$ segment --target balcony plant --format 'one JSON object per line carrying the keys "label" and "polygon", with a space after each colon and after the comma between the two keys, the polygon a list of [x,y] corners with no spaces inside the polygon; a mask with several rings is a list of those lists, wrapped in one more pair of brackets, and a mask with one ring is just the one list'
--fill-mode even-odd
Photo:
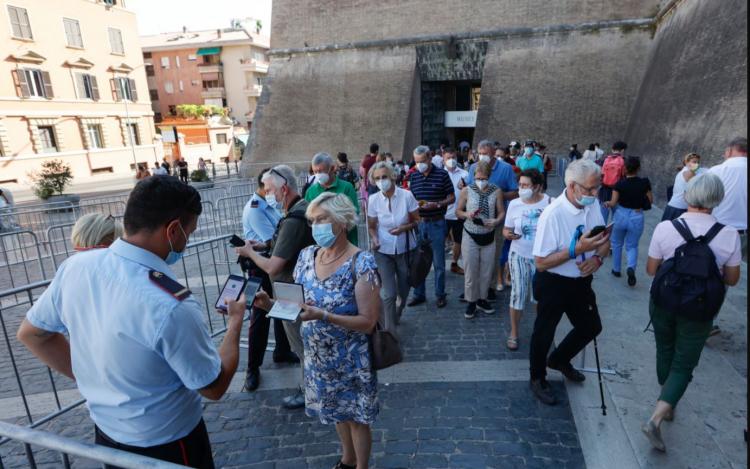
{"label": "balcony plant", "polygon": [[65,189],[69,186],[73,179],[73,175],[70,165],[58,159],[53,159],[42,162],[40,170],[30,173],[29,176],[32,182],[32,189],[36,196],[48,203],[63,202],[70,202],[74,205],[78,205],[80,197],[74,194],[64,194]]}

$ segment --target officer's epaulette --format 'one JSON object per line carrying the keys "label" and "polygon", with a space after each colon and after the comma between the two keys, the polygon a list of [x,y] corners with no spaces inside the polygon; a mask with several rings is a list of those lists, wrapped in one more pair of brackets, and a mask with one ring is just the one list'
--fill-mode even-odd
{"label": "officer's epaulette", "polygon": [[258,208],[259,206],[259,200],[255,199],[254,199],[252,200],[251,201],[251,208]]}
{"label": "officer's epaulette", "polygon": [[191,295],[191,291],[174,280],[167,275],[161,272],[153,270],[149,270],[149,276],[150,280],[161,289],[180,301],[184,300]]}

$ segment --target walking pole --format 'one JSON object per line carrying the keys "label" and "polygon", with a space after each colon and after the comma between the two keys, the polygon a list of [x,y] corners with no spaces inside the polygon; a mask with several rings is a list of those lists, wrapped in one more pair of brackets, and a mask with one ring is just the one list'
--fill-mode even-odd
{"label": "walking pole", "polygon": [[593,340],[595,352],[595,356],[597,369],[598,379],[601,401],[602,415],[606,417],[606,407],[604,399],[602,376],[599,359],[597,342],[595,337]]}

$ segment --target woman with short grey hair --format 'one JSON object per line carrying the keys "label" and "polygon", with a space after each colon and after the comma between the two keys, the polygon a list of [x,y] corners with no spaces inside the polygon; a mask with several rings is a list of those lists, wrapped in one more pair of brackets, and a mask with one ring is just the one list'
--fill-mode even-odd
{"label": "woman with short grey hair", "polygon": [[[739,235],[735,227],[719,225],[711,212],[724,199],[724,186],[715,174],[708,173],[691,178],[683,195],[688,207],[686,212],[676,219],[663,221],[655,228],[648,252],[647,273],[654,277],[662,264],[676,255],[676,250],[687,242],[680,231],[687,229],[693,237],[705,237],[712,252],[724,284],[728,286],[735,286],[740,279],[741,247]],[[666,450],[660,431],[660,426],[663,420],[671,421],[674,417],[674,409],[686,390],[712,327],[713,318],[703,319],[686,316],[683,311],[670,311],[656,305],[652,298],[649,307],[650,318],[653,324],[656,344],[656,361],[657,377],[661,390],[653,414],[641,429],[654,447],[662,452]]]}
{"label": "woman with short grey hair", "polygon": [[[374,164],[369,173],[370,184],[379,189],[377,193],[370,195],[368,203],[368,227],[371,245],[382,281],[381,297],[383,301],[384,313],[384,328],[395,334],[409,293],[408,272],[408,258],[407,249],[412,250],[416,248],[416,240],[413,231],[418,225],[418,202],[411,192],[396,186],[396,176],[393,166],[386,162],[379,162]],[[401,299],[397,307],[397,298]]]}

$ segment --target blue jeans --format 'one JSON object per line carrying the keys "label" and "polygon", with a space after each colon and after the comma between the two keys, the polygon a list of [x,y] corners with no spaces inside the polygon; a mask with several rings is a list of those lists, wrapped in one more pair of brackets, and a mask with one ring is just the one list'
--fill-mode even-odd
{"label": "blue jeans", "polygon": [[604,202],[611,201],[613,189],[605,186],[601,186],[598,193],[598,197],[600,204],[600,209],[605,225],[608,223],[610,213],[614,214],[613,215],[613,222],[614,218],[615,207],[610,208],[604,207]]}
{"label": "blue jeans", "polygon": [[644,230],[644,212],[618,206],[613,216],[614,224],[611,239],[611,244],[613,255],[613,271],[617,272],[621,271],[622,255],[623,243],[625,247],[627,258],[627,267],[635,269],[637,264],[639,240]]}
{"label": "blue jeans", "polygon": [[[438,299],[445,297],[445,242],[447,231],[445,219],[436,221],[425,221],[420,223],[420,236],[424,239],[430,239],[433,253],[434,280],[435,282],[435,294]],[[424,281],[421,285],[414,289],[414,298],[426,298],[426,286]]]}

